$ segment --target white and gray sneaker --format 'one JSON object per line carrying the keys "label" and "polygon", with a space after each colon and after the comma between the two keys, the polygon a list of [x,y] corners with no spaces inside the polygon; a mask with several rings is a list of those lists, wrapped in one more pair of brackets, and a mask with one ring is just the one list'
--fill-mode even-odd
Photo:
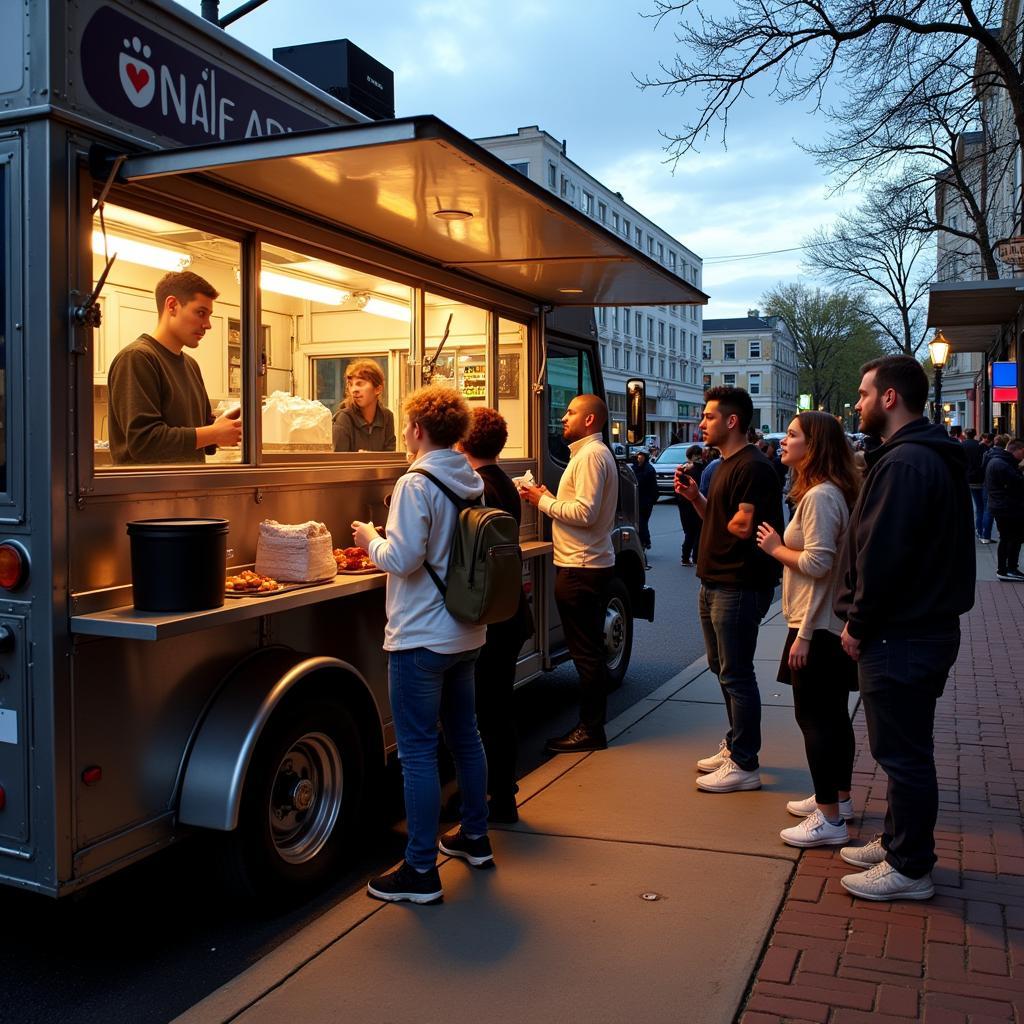
{"label": "white and gray sneaker", "polygon": [[843,861],[856,867],[869,868],[884,861],[886,856],[886,851],[881,841],[881,834],[876,834],[868,844],[858,847],[845,847],[840,850],[840,856]]}
{"label": "white and gray sneaker", "polygon": [[837,825],[831,824],[819,810],[816,810],[797,825],[781,830],[780,837],[786,844],[796,847],[806,848],[830,845],[838,845],[849,840],[848,828],[844,820]]}
{"label": "white and gray sneaker", "polygon": [[863,872],[843,876],[840,881],[843,887],[853,896],[873,901],[908,900],[925,900],[934,896],[934,888],[930,875],[917,879],[913,879],[900,873],[887,862],[883,861]]}
{"label": "white and gray sneaker", "polygon": [[696,763],[697,770],[702,773],[710,773],[716,771],[730,756],[730,751],[727,746],[726,741],[722,740],[720,743],[719,750],[714,754],[699,760]]}
{"label": "white and gray sneaker", "polygon": [[[798,817],[806,817],[814,813],[818,809],[814,794],[802,800],[796,800],[787,802],[786,809],[791,815]],[[839,812],[844,820],[849,821],[855,816],[851,799],[837,801]]]}
{"label": "white and gray sneaker", "polygon": [[729,792],[760,789],[762,784],[760,775],[758,770],[746,771],[742,769],[727,756],[717,769],[696,779],[696,786],[704,791],[724,793]]}

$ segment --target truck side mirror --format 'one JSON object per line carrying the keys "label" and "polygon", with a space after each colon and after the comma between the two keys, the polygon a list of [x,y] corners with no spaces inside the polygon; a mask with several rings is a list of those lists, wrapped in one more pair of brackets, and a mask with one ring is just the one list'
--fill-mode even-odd
{"label": "truck side mirror", "polygon": [[646,425],[646,382],[642,379],[634,378],[628,380],[626,385],[627,411],[626,436],[627,445],[643,444],[647,432]]}

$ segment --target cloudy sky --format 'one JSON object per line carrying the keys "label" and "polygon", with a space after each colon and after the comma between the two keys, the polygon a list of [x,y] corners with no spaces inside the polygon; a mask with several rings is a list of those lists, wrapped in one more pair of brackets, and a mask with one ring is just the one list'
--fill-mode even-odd
{"label": "cloudy sky", "polygon": [[[643,0],[592,0],[586,6],[561,0],[379,0],[371,4],[340,3],[336,0],[270,0],[228,28],[232,35],[269,57],[273,47],[347,37],[395,71],[396,115],[435,114],[469,137],[503,134],[532,123],[567,143],[568,156],[705,259],[704,288],[712,296],[705,317],[743,315],[769,286],[799,275],[799,251],[751,260],[728,260],[723,257],[795,248],[812,229],[827,223],[856,196],[827,197],[827,184],[817,166],[792,141],[813,141],[826,131],[825,119],[798,106],[780,107],[765,92],[734,109],[726,149],[718,133],[674,167],[668,162],[660,132],[671,132],[690,117],[697,99],[638,89],[634,77],[657,73],[658,61],[670,63],[676,50],[675,25],[643,17],[652,5]],[[242,0],[221,0],[221,15],[235,9]],[[199,14],[201,0],[185,0],[184,6]]]}

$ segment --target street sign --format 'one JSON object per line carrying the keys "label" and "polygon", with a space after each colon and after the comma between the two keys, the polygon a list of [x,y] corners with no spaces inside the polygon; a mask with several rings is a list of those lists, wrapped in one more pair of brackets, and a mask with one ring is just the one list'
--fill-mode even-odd
{"label": "street sign", "polygon": [[993,402],[1014,402],[1018,401],[1017,380],[1017,364],[1013,362],[995,362],[991,363],[992,398]]}
{"label": "street sign", "polygon": [[999,243],[997,249],[998,256],[1003,262],[1018,266],[1024,266],[1024,237],[1018,236],[1006,240]]}
{"label": "street sign", "polygon": [[812,407],[812,396],[809,394],[800,394],[798,400],[798,409],[802,411],[809,411]]}

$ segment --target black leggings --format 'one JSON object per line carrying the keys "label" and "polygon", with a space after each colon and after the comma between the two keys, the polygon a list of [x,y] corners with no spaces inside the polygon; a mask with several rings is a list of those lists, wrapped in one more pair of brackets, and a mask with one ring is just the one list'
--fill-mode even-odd
{"label": "black leggings", "polygon": [[[855,750],[855,740],[848,708],[851,681],[855,676],[855,666],[841,650],[838,637],[823,630],[814,632],[808,665],[800,672],[791,672],[796,720],[803,734],[807,760],[815,790],[815,799],[820,804],[837,803],[839,791],[850,791]],[[846,659],[848,666],[837,659]]]}

